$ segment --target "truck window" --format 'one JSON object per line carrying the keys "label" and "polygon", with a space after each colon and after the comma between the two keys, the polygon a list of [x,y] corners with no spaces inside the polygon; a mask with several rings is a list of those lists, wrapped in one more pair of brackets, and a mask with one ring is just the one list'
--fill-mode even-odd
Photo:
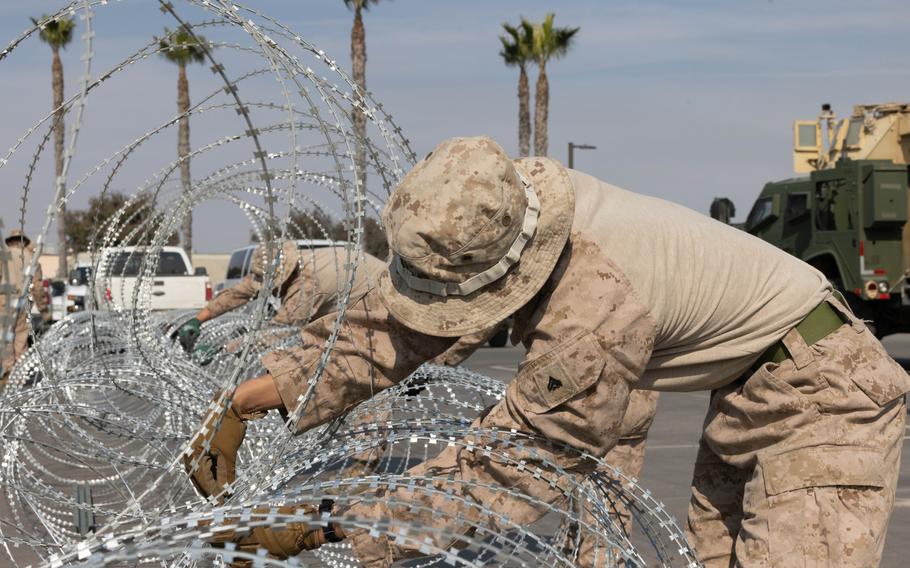
{"label": "truck window", "polygon": [[[108,274],[112,276],[137,277],[144,261],[145,253],[139,252],[132,253],[124,251],[113,254],[110,260]],[[162,252],[159,257],[155,276],[181,276],[190,274],[182,256],[176,252]]]}
{"label": "truck window", "polygon": [[849,122],[844,144],[849,147],[854,147],[860,145],[861,131],[863,124],[863,118],[852,118]]}
{"label": "truck window", "polygon": [[746,226],[747,230],[751,229],[757,225],[771,214],[772,210],[772,197],[767,197],[757,200],[747,218]]}
{"label": "truck window", "polygon": [[69,280],[71,285],[87,285],[89,282],[91,274],[91,267],[83,266],[85,267],[77,267],[70,272]]}
{"label": "truck window", "polygon": [[159,257],[156,272],[156,276],[184,276],[190,273],[183,258],[183,256],[176,252],[162,252]]}
{"label": "truck window", "polygon": [[139,272],[144,256],[142,253],[117,252],[112,255],[109,261],[109,267],[107,273],[112,276],[116,276],[133,277],[138,276]]}
{"label": "truck window", "polygon": [[244,277],[250,273],[250,267],[252,259],[252,255],[255,248],[251,248],[244,251],[244,255],[243,268],[241,276]]}
{"label": "truck window", "polygon": [[234,252],[230,257],[225,279],[238,279],[242,277],[243,266],[246,255],[246,249],[242,249]]}
{"label": "truck window", "polygon": [[839,221],[836,212],[844,207],[838,207],[838,198],[843,180],[834,180],[830,181],[820,182],[816,184],[815,207],[815,225],[818,230],[834,231],[835,230],[852,230],[852,221],[848,213],[845,220],[843,217]]}
{"label": "truck window", "polygon": [[802,216],[807,212],[808,206],[808,194],[802,193],[794,193],[787,196],[784,218],[785,222],[790,222]]}
{"label": "truck window", "polygon": [[798,135],[798,139],[797,143],[799,148],[816,148],[820,145],[818,138],[818,126],[814,123],[809,124],[799,124],[797,128]]}
{"label": "truck window", "polygon": [[58,297],[64,295],[66,290],[66,283],[63,281],[55,280],[50,282],[50,292],[52,297]]}

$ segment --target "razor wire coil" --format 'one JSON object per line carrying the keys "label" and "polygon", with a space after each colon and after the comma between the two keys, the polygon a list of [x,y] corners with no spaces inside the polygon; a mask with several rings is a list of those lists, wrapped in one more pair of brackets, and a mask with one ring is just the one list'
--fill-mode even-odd
{"label": "razor wire coil", "polygon": [[[316,211],[339,211],[347,234],[342,246],[334,247],[339,309],[303,401],[320,381],[345,317],[363,248],[365,218],[376,215],[389,192],[416,159],[408,141],[381,104],[364,94],[332,58],[286,25],[249,6],[223,0],[159,1],[157,30],[165,23],[187,31],[203,50],[210,76],[193,87],[202,95],[181,115],[131,117],[135,132],[121,139],[104,131],[104,148],[77,162],[77,141],[95,133],[87,112],[114,82],[124,82],[162,51],[156,38],[122,54],[110,53],[97,13],[138,8],[139,1],[75,0],[13,39],[0,53],[0,66],[36,41],[37,32],[51,20],[75,16],[81,25],[82,72],[76,89],[61,106],[39,117],[0,154],[0,173],[21,186],[17,226],[24,231],[28,212],[43,207],[36,186],[58,111],[70,120],[62,175],[55,179],[40,231],[34,238],[33,272],[61,205],[84,193],[105,196],[124,185],[135,187],[125,206],[105,222],[97,218],[89,249],[92,273],[85,311],[70,315],[38,337],[12,370],[0,399],[0,557],[11,566],[208,566],[246,559],[262,566],[358,566],[349,542],[333,544],[285,561],[211,544],[212,536],[229,525],[241,533],[261,524],[335,521],[415,548],[425,555],[408,566],[576,566],[583,546],[592,550],[595,566],[698,565],[676,522],[645,488],[597,458],[561,446],[598,473],[581,477],[544,458],[533,469],[514,456],[545,442],[525,433],[486,430],[473,425],[479,413],[503,397],[504,384],[465,369],[425,365],[404,383],[380,393],[336,421],[298,436],[290,435],[306,406],[250,423],[231,497],[222,507],[198,497],[184,473],[181,458],[213,396],[265,371],[258,358],[273,349],[298,346],[296,330],[268,322],[269,298],[263,293],[246,307],[206,323],[200,339],[213,353],[184,353],[171,336],[192,314],[156,310],[152,295],[158,260],[186,215],[208,202],[223,201],[240,210],[272,261],[263,273],[263,290],[282,277],[277,251],[282,241],[301,231],[294,218]],[[561,498],[548,503],[514,488],[444,477],[410,475],[411,469],[447,448],[478,450],[550,484]],[[183,119],[203,120],[220,117],[186,156],[163,160],[153,147]],[[342,511],[355,500],[412,514],[365,517],[280,512],[281,504],[316,505],[330,497]],[[416,521],[439,512],[397,496],[402,487],[429,500],[444,498],[458,503],[460,514],[450,525],[425,526]],[[529,524],[463,494],[482,490],[545,513],[542,521]],[[138,266],[132,286],[123,286],[126,275],[113,270],[111,250],[121,250]],[[0,311],[0,347],[10,340],[18,312],[28,301]],[[615,503],[623,503],[637,523],[637,536],[629,535],[615,520]],[[205,172],[184,188],[176,177],[182,164],[190,160]],[[367,120],[365,137],[353,126],[357,112]],[[313,215],[308,220],[331,241],[327,228]],[[0,270],[12,259],[0,243]],[[107,65],[93,77],[100,49]],[[301,268],[313,259],[303,250]],[[26,277],[20,301],[30,293]],[[459,546],[436,545],[449,539]]]}

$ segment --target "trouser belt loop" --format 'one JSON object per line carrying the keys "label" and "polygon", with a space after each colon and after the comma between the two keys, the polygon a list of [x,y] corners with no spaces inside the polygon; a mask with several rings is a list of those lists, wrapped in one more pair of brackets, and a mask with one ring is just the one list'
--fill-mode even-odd
{"label": "trouser belt loop", "polygon": [[796,327],[790,329],[787,333],[781,340],[797,369],[802,369],[812,363],[815,359],[814,354]]}
{"label": "trouser belt loop", "polygon": [[800,322],[793,328],[788,331],[784,338],[771,346],[760,356],[753,367],[753,371],[763,364],[769,362],[780,363],[788,359],[793,359],[796,366],[800,369],[811,363],[814,358],[813,352],[809,347],[839,328],[846,320],[826,300],[817,306]]}

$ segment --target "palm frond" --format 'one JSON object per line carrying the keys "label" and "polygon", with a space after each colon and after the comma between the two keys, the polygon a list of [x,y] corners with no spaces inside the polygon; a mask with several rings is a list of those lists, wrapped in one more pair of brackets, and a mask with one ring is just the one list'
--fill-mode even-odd
{"label": "palm frond", "polygon": [[532,59],[532,37],[527,28],[521,24],[514,26],[503,22],[502,26],[507,35],[499,36],[502,47],[500,54],[507,66],[522,66]]}
{"label": "palm frond", "polygon": [[368,10],[370,5],[378,4],[380,0],[344,0],[344,3],[348,9],[354,9],[359,8],[363,10]]}
{"label": "palm frond", "polygon": [[211,49],[211,45],[207,43],[203,36],[195,35],[183,27],[173,31],[165,27],[165,36],[157,38],[162,57],[180,66],[185,66],[191,63],[203,63],[205,59],[205,48]]}
{"label": "palm frond", "polygon": [[540,65],[545,65],[548,60],[562,58],[568,51],[572,44],[573,39],[580,29],[580,27],[573,28],[569,27],[560,28],[554,27],[555,13],[548,13],[542,23],[532,23],[523,19],[522,25],[532,37],[531,41],[533,57]]}
{"label": "palm frond", "polygon": [[40,19],[30,18],[34,25],[40,26],[39,35],[40,39],[55,49],[64,48],[71,42],[76,24],[75,19],[67,17],[56,19],[48,19],[51,17],[45,14]]}

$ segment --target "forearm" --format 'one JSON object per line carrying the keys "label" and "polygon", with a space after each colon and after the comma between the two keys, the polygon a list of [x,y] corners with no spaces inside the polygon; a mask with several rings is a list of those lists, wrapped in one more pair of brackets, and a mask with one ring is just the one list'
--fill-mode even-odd
{"label": "forearm", "polygon": [[284,411],[285,407],[271,375],[266,374],[247,381],[239,385],[234,394],[233,404],[239,414],[249,414],[276,409]]}
{"label": "forearm", "polygon": [[213,314],[211,310],[207,307],[205,307],[197,313],[195,317],[201,324],[217,316]]}

